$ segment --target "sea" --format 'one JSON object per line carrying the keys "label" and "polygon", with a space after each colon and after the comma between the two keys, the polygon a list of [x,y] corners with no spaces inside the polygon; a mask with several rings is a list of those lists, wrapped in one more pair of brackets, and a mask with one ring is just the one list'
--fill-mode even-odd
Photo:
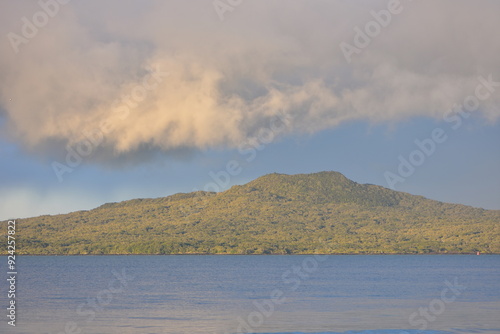
{"label": "sea", "polygon": [[[0,300],[1,306],[0,333],[53,334],[161,333],[182,334],[204,333],[210,334],[262,333],[287,334],[311,333],[378,334],[500,333],[500,255],[248,255],[82,256],[21,256],[16,257],[15,286],[8,280],[7,257],[0,258],[4,278],[1,283]],[[15,322],[9,317],[11,300],[15,300]],[[8,296],[12,286],[15,290],[15,299]]]}

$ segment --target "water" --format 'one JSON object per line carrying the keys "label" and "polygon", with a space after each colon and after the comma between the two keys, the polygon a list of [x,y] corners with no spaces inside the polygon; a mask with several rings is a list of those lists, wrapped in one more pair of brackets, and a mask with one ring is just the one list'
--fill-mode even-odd
{"label": "water", "polygon": [[[500,256],[495,255],[363,256],[37,256],[18,256],[17,309],[17,324],[15,328],[7,325],[7,316],[1,316],[0,333],[91,333],[95,334],[120,333],[201,333],[218,334],[243,332],[266,333],[334,333],[365,334],[383,333],[392,334],[500,333]],[[0,301],[6,315],[7,292],[3,282]],[[6,274],[6,257],[1,257],[2,267]]]}

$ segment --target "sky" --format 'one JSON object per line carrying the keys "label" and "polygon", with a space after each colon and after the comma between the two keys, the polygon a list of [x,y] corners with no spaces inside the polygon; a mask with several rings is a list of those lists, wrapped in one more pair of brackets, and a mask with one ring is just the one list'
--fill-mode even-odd
{"label": "sky", "polygon": [[159,197],[196,190],[221,191],[272,172],[291,174],[336,170],[356,182],[375,184],[445,202],[458,203],[488,209],[500,209],[500,27],[498,1],[413,1],[409,0],[365,1],[282,0],[118,1],[21,0],[0,2],[0,179],[0,220],[92,209],[104,203],[137,198]]}

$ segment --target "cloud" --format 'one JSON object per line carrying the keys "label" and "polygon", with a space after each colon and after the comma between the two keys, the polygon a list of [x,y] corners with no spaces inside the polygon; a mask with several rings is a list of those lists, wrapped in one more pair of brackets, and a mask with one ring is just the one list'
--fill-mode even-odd
{"label": "cloud", "polygon": [[[373,122],[395,122],[417,116],[440,118],[455,104],[474,93],[480,75],[500,81],[500,41],[496,36],[500,23],[495,14],[500,12],[500,2],[486,0],[479,5],[469,1],[401,1],[403,10],[364,48],[348,64],[339,45],[343,42],[353,44],[355,26],[361,29],[374,17],[369,12],[387,9],[387,1],[324,1],[316,0],[246,1],[227,14],[225,20],[220,21],[211,1],[176,1],[109,1],[103,4],[97,0],[60,5],[57,14],[15,53],[7,37],[0,45],[0,108],[8,136],[29,150],[50,157],[62,157],[67,148],[91,134],[104,134],[93,159],[101,162],[136,155],[141,151],[148,150],[174,154],[181,151],[237,147],[251,137],[278,115],[290,115],[291,124],[282,135],[312,133],[337,126],[347,120],[367,120]],[[0,15],[0,33],[6,36],[11,32],[22,35],[23,16],[29,19],[42,8],[34,1],[10,2]],[[482,101],[479,112],[486,119],[494,123],[499,117],[500,93],[496,90],[489,99]]]}

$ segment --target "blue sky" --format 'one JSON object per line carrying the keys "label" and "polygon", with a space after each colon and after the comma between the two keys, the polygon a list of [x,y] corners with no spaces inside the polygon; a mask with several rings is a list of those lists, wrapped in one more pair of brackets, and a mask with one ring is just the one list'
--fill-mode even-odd
{"label": "blue sky", "polygon": [[[279,139],[265,146],[249,164],[237,150],[221,150],[196,153],[182,161],[161,156],[152,162],[120,168],[104,168],[93,165],[81,165],[59,182],[48,161],[33,158],[25,154],[13,143],[2,143],[1,152],[9,163],[1,165],[0,174],[9,176],[2,185],[2,219],[66,212],[93,208],[107,202],[112,202],[135,198],[156,197],[202,189],[214,180],[209,173],[219,173],[226,170],[227,162],[233,160],[241,162],[241,174],[231,177],[227,186],[224,177],[220,179],[220,191],[236,184],[242,184],[265,174],[275,172],[288,174],[311,173],[327,170],[339,171],[357,183],[369,183],[389,187],[384,176],[385,171],[397,171],[399,155],[408,156],[416,147],[413,140],[426,138],[431,131],[438,126],[447,126],[442,122],[421,118],[406,121],[395,126],[371,125],[365,122],[353,122],[337,128],[310,135],[293,136]],[[500,179],[497,174],[500,169],[500,128],[499,124],[484,126],[484,120],[476,117],[456,133],[451,131],[449,140],[437,147],[436,152],[403,183],[397,184],[395,189],[446,202],[458,203],[491,209],[500,209]]]}
{"label": "blue sky", "polygon": [[[29,35],[24,25],[44,9],[34,2],[22,1],[11,3],[0,14],[0,32],[7,36],[0,44],[0,220],[95,208],[104,203],[136,198],[157,197],[198,189],[223,190],[269,173],[310,173],[328,170],[339,171],[356,182],[376,184],[442,201],[500,210],[500,42],[493,32],[500,28],[496,15],[500,3],[487,0],[482,7],[466,2],[443,1],[439,4],[402,2],[399,8],[390,13],[387,1],[289,1],[245,2],[227,12],[213,6],[213,2],[110,2],[105,6],[96,1],[60,5]],[[379,31],[372,32],[367,45],[363,45],[359,32],[378,25]],[[70,150],[81,152],[77,160],[66,160]],[[401,174],[401,158],[413,171]],[[390,18],[383,27],[376,18],[387,14]],[[415,140],[428,143],[420,149]],[[227,176],[229,162],[234,175]],[[212,175],[222,176],[218,185]],[[461,114],[455,106],[465,106]]]}

